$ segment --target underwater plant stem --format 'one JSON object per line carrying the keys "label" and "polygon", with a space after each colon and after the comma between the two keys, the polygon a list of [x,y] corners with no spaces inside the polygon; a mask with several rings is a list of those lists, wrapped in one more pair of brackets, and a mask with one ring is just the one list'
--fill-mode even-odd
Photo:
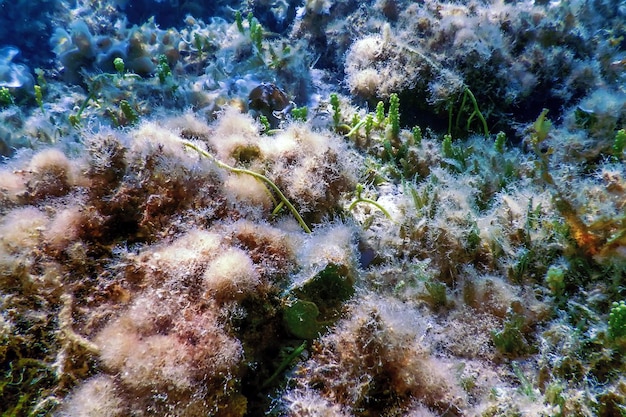
{"label": "underwater plant stem", "polygon": [[79,108],[76,114],[76,118],[79,119],[84,111],[91,100],[95,99],[95,92],[90,92]]}
{"label": "underwater plant stem", "polygon": [[385,208],[375,201],[367,198],[359,198],[357,199],[351,203],[348,209],[350,211],[359,203],[367,203],[373,205],[377,208],[390,220],[392,220],[391,216]]}
{"label": "underwater plant stem", "polygon": [[466,85],[465,90],[465,94],[470,97],[474,107],[474,113],[478,116],[482,123],[485,135],[485,136],[489,136],[489,132],[487,124],[485,119],[479,109],[478,104],[474,95],[468,87]]}
{"label": "underwater plant stem", "polygon": [[[459,128],[460,120],[462,112],[466,102],[467,96],[467,87],[464,91],[462,100],[461,104],[459,108],[459,111],[457,115],[455,123],[455,127],[458,133]],[[452,136],[452,131],[451,120],[449,120],[449,129],[448,134]],[[452,108],[452,104],[450,108],[451,110]]]}
{"label": "underwater plant stem", "polygon": [[277,194],[284,205],[288,208],[306,233],[311,233],[311,230],[302,218],[296,209],[273,181],[263,175],[247,169],[233,167],[221,161],[209,153],[191,142],[185,140],[181,140],[183,145],[192,149],[213,162],[219,167],[237,174],[244,174],[249,175],[263,182],[267,185]]}
{"label": "underwater plant stem", "polygon": [[[473,104],[475,112],[481,121],[484,130],[485,136],[489,136],[489,132],[486,120],[480,111],[476,99],[474,95],[466,84],[462,83],[464,95],[463,104],[468,95]],[[442,66],[418,50],[405,43],[401,42],[398,45],[409,52],[417,55],[432,67],[436,69],[441,74],[445,73]],[[452,122],[452,109],[450,106],[449,113],[449,123],[448,134],[451,134]],[[458,126],[458,116],[457,118],[457,128]],[[462,112],[462,106],[460,110]]]}
{"label": "underwater plant stem", "polygon": [[[455,129],[459,130],[461,114],[462,113],[468,98],[469,97],[474,109],[468,118],[466,124],[466,130],[469,131],[471,123],[476,115],[480,120],[486,137],[490,136],[486,120],[480,110],[476,99],[474,95],[468,87],[464,85],[463,95],[460,107],[455,122]],[[451,135],[452,133],[452,104],[450,104],[448,118],[448,134]]]}
{"label": "underwater plant stem", "polygon": [[263,389],[270,385],[289,365],[290,363],[304,351],[307,345],[307,341],[305,341],[294,350],[279,366],[273,374],[262,384],[261,389]]}
{"label": "underwater plant stem", "polygon": [[343,136],[347,137],[349,137],[348,138],[357,133],[361,126],[363,126],[366,122],[365,120],[361,120],[353,127],[349,130],[350,131]]}
{"label": "underwater plant stem", "polygon": [[361,203],[361,202],[370,204],[374,206],[380,210],[389,220],[393,220],[389,213],[384,207],[374,200],[368,198],[362,197],[363,186],[360,184],[357,185],[356,194],[357,192],[356,198],[350,205],[348,208],[348,211],[352,211],[356,204]]}

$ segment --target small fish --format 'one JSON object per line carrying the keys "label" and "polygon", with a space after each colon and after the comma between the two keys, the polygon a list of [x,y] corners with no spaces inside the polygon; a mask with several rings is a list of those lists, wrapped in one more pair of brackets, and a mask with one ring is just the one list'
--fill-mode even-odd
{"label": "small fish", "polygon": [[272,83],[262,83],[250,91],[248,98],[248,108],[267,117],[272,128],[276,128],[284,118],[293,108],[294,104],[281,89]]}
{"label": "small fish", "polygon": [[250,109],[252,109],[264,114],[267,112],[271,113],[275,111],[282,111],[290,105],[290,101],[285,93],[272,83],[262,83],[250,91],[248,104]]}

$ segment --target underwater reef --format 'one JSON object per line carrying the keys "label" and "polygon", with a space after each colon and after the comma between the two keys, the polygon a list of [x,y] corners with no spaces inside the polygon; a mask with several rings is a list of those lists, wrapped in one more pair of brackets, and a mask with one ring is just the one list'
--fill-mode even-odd
{"label": "underwater reef", "polygon": [[4,416],[107,417],[138,416],[346,416],[607,417],[626,416],[626,2],[614,0],[536,1],[283,0],[235,1],[50,1],[0,3],[0,303],[0,413]]}

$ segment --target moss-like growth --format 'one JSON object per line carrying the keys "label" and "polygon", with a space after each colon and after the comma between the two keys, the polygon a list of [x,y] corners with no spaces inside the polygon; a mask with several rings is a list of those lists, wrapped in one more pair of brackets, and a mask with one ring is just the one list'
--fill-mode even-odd
{"label": "moss-like growth", "polygon": [[609,316],[608,327],[608,334],[611,339],[618,339],[623,338],[626,334],[626,301],[621,301],[619,302],[612,302],[611,308]]}
{"label": "moss-like growth", "polygon": [[124,60],[120,57],[116,57],[113,61],[113,65],[119,76],[122,77],[125,75],[125,65]]}
{"label": "moss-like growth", "polygon": [[388,124],[390,128],[390,136],[392,140],[398,140],[400,131],[400,106],[398,94],[394,93],[390,95],[389,103],[388,120]]}
{"label": "moss-like growth", "polygon": [[339,99],[337,94],[335,93],[331,93],[330,96],[330,103],[332,111],[332,116],[334,127],[337,128],[340,124],[342,120],[341,109]]}
{"label": "moss-like growth", "polygon": [[36,102],[42,113],[43,114],[45,115],[45,110],[43,104],[43,94],[42,87],[39,85],[35,85],[34,88],[35,98]]}
{"label": "moss-like growth", "polygon": [[565,280],[565,272],[563,267],[557,266],[550,266],[546,274],[545,281],[552,294],[556,296],[562,296],[564,291],[566,283]]}
{"label": "moss-like growth", "polygon": [[614,157],[621,160],[623,153],[624,149],[626,146],[626,129],[620,129],[616,134],[614,140],[612,148],[612,152]]}
{"label": "moss-like growth", "polygon": [[168,62],[168,58],[164,55],[159,55],[158,60],[157,71],[157,75],[159,80],[161,84],[165,84],[168,79],[172,77],[172,72]]}
{"label": "moss-like growth", "polygon": [[527,341],[523,331],[525,325],[523,316],[513,311],[509,311],[501,329],[492,331],[492,340],[498,351],[507,356],[516,357],[525,355],[532,352],[532,348],[528,341]]}
{"label": "moss-like growth", "polygon": [[120,109],[123,117],[122,121],[121,119],[119,125],[132,125],[136,124],[139,120],[139,115],[137,112],[130,104],[127,100],[120,100]]}
{"label": "moss-like growth", "polygon": [[14,99],[9,88],[5,87],[0,87],[0,106],[5,107],[14,104]]}

